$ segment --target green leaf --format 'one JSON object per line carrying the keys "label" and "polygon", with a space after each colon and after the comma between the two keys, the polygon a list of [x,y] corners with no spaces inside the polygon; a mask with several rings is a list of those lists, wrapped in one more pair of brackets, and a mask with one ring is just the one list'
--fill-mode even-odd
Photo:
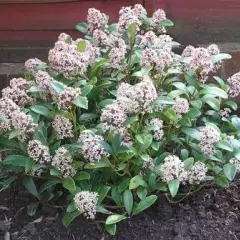
{"label": "green leaf", "polygon": [[61,181],[60,179],[52,179],[45,181],[41,186],[39,191],[39,195],[40,194],[49,188],[58,184],[62,182]]}
{"label": "green leaf", "polygon": [[85,109],[88,109],[88,101],[86,97],[78,96],[80,97],[78,97],[74,100],[71,102],[74,104],[78,107]]}
{"label": "green leaf", "polygon": [[137,188],[138,186],[142,186],[147,188],[148,187],[146,182],[142,179],[142,176],[138,175],[134,176],[130,181],[129,188],[130,190],[133,189]]}
{"label": "green leaf", "polygon": [[220,175],[216,176],[216,177],[215,181],[218,186],[223,187],[229,187],[229,183],[227,177],[224,175]]}
{"label": "green leaf", "polygon": [[110,235],[115,235],[116,233],[116,224],[107,224],[109,225],[105,224],[105,227],[107,231]]}
{"label": "green leaf", "polygon": [[228,98],[228,94],[223,90],[217,87],[208,86],[206,87],[199,92],[200,95],[207,94],[214,96],[215,96],[226,99]]}
{"label": "green leaf", "polygon": [[202,115],[200,114],[202,114],[200,110],[195,108],[191,108],[187,114],[186,113],[186,117],[189,117],[191,119],[197,118],[198,117]]}
{"label": "green leaf", "polygon": [[57,81],[53,81],[51,82],[50,83],[50,84],[57,93],[59,93],[63,91],[64,91],[64,85]]}
{"label": "green leaf", "polygon": [[183,163],[184,163],[184,168],[186,171],[190,171],[193,166],[194,162],[194,158],[192,157],[185,159]]}
{"label": "green leaf", "polygon": [[90,93],[93,87],[93,85],[86,85],[88,86],[84,86],[81,90],[81,95],[84,96],[88,95],[88,93]]}
{"label": "green leaf", "polygon": [[130,41],[131,45],[134,43],[136,34],[136,23],[133,23],[129,25],[128,28],[128,34]]}
{"label": "green leaf", "polygon": [[84,121],[82,122],[87,121],[88,121],[98,118],[98,115],[93,113],[84,113],[80,116],[79,120],[80,118],[80,121]]}
{"label": "green leaf", "polygon": [[69,226],[74,219],[80,215],[80,214],[76,209],[76,211],[68,213],[66,213],[62,219],[62,222],[63,224],[66,228],[69,227]]}
{"label": "green leaf", "polygon": [[113,148],[106,142],[105,141],[101,141],[99,142],[104,149],[104,150],[110,154],[113,154],[114,152]]}
{"label": "green leaf", "polygon": [[35,215],[39,205],[39,202],[35,203],[31,203],[31,204],[27,206],[27,211],[28,215],[32,217],[33,216]]}
{"label": "green leaf", "polygon": [[158,105],[162,105],[160,104],[165,105],[173,105],[175,102],[172,98],[163,96],[162,96],[158,97],[158,98],[154,100],[153,104]]}
{"label": "green leaf", "polygon": [[0,181],[0,185],[2,188],[6,188],[13,182],[17,179],[17,176],[10,176],[9,178],[5,179],[2,181]]}
{"label": "green leaf", "polygon": [[19,135],[19,133],[22,131],[20,130],[14,130],[10,132],[9,136],[9,140],[13,139],[14,138]]}
{"label": "green leaf", "polygon": [[123,215],[116,214],[114,215],[108,216],[108,218],[106,220],[106,225],[109,225],[117,223],[127,218]]}
{"label": "green leaf", "polygon": [[28,173],[31,169],[32,167],[35,163],[36,162],[31,159],[27,159],[25,165],[25,173]]}
{"label": "green leaf", "polygon": [[186,85],[184,83],[180,82],[173,82],[172,85],[176,87],[176,88],[185,92],[186,92]]}
{"label": "green leaf", "polygon": [[152,66],[148,67],[145,67],[141,68],[141,70],[132,74],[132,76],[141,77],[141,78],[147,75],[148,75],[152,68]]}
{"label": "green leaf", "polygon": [[229,54],[225,53],[222,53],[215,55],[211,57],[212,62],[215,63],[216,63],[223,60],[227,59],[231,59],[233,57]]}
{"label": "green leaf", "polygon": [[79,171],[81,172],[77,172],[74,177],[74,179],[75,181],[88,180],[90,179],[90,174],[88,172],[84,171]]}
{"label": "green leaf", "polygon": [[98,203],[99,205],[104,199],[111,188],[110,186],[101,186],[98,190],[99,194]]}
{"label": "green leaf", "polygon": [[71,177],[67,177],[69,178],[64,179],[62,183],[62,184],[64,188],[69,190],[72,191],[76,190],[76,187],[75,182]]}
{"label": "green leaf", "polygon": [[123,194],[123,202],[126,210],[129,215],[130,215],[132,210],[133,204],[133,196],[131,191],[129,190],[125,190]]}
{"label": "green leaf", "polygon": [[101,161],[101,159],[99,162],[91,163],[86,164],[84,167],[86,169],[94,169],[101,168],[110,167],[110,163],[105,161]]}
{"label": "green leaf", "polygon": [[174,23],[170,20],[168,19],[164,19],[160,22],[160,26],[165,27],[169,27],[174,26]]}
{"label": "green leaf", "polygon": [[168,186],[170,193],[172,197],[175,197],[177,193],[179,188],[180,182],[178,179],[175,179],[171,180],[169,183],[168,181]]}
{"label": "green leaf", "polygon": [[38,198],[39,198],[39,194],[36,187],[32,177],[28,176],[25,176],[23,179],[23,184],[28,191],[33,195]]}
{"label": "green leaf", "polygon": [[66,212],[71,213],[69,212],[74,212],[76,209],[76,207],[74,202],[75,201],[71,202],[68,206],[66,210]]}
{"label": "green leaf", "polygon": [[86,33],[88,28],[88,24],[84,22],[80,22],[82,23],[78,23],[75,27],[77,30],[83,33]]}
{"label": "green leaf", "polygon": [[96,211],[101,213],[109,215],[113,213],[102,206],[101,205],[97,205]]}
{"label": "green leaf", "polygon": [[219,111],[220,107],[220,101],[218,99],[214,98],[208,98],[210,99],[206,99],[205,102],[206,103],[211,107],[213,107],[211,108],[217,111]]}
{"label": "green leaf", "polygon": [[41,142],[43,145],[48,146],[47,140],[46,139],[42,132],[38,130],[38,132],[37,130],[34,134],[34,139],[35,139]]}
{"label": "green leaf", "polygon": [[232,181],[234,178],[236,174],[236,172],[237,170],[235,165],[230,163],[226,164],[223,166],[223,171],[225,175],[228,179],[230,181]]}
{"label": "green leaf", "polygon": [[133,215],[135,215],[143,211],[148,208],[152,205],[154,204],[157,199],[157,196],[155,195],[151,195],[145,198],[139,203],[138,203],[136,207],[133,211]]}
{"label": "green leaf", "polygon": [[143,200],[147,195],[147,189],[142,187],[139,187],[137,190],[137,195],[139,198],[139,199]]}
{"label": "green leaf", "polygon": [[190,104],[194,107],[198,109],[201,109],[202,105],[202,102],[199,98],[198,100],[190,101]]}
{"label": "green leaf", "polygon": [[233,147],[229,142],[225,140],[223,140],[219,141],[216,145],[217,148],[218,146],[218,148],[226,150],[226,151],[233,152]]}
{"label": "green leaf", "polygon": [[80,52],[85,52],[86,46],[86,41],[84,40],[82,40],[78,42],[77,46],[77,50]]}
{"label": "green leaf", "polygon": [[177,113],[171,108],[169,108],[163,112],[166,117],[170,120],[175,121],[178,119]]}
{"label": "green leaf", "polygon": [[236,102],[232,101],[226,101],[225,104],[232,108],[232,109],[236,111],[238,108],[238,104]]}
{"label": "green leaf", "polygon": [[50,115],[50,114],[49,110],[45,107],[41,105],[35,105],[29,108],[34,112],[44,116],[49,117]]}
{"label": "green leaf", "polygon": [[196,140],[200,140],[201,136],[201,134],[197,129],[191,128],[182,128],[181,131],[190,137],[196,139]]}
{"label": "green leaf", "polygon": [[29,158],[25,156],[19,155],[9,155],[11,156],[6,156],[8,157],[4,158],[3,163],[5,165],[10,165],[22,167],[25,167],[27,161],[29,161]]}
{"label": "green leaf", "polygon": [[189,157],[189,153],[188,150],[184,149],[182,149],[181,152],[181,159],[185,160],[186,159]]}

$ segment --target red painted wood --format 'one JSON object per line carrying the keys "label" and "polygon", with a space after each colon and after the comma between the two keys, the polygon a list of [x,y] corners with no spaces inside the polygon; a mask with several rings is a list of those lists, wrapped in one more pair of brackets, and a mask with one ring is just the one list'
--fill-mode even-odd
{"label": "red painted wood", "polygon": [[87,11],[90,7],[96,8],[104,12],[109,15],[111,20],[116,20],[118,16],[119,9],[123,6],[136,3],[143,3],[142,0],[99,0],[95,1],[87,0],[74,2],[64,3],[56,3],[34,4],[18,4],[0,5],[0,30],[45,30],[68,29],[72,29],[77,22],[83,21],[86,19]]}

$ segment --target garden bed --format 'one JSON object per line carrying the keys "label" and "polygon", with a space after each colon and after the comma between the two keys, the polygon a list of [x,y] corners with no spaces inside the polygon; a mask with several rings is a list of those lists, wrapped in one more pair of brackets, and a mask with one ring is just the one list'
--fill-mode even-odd
{"label": "garden bed", "polygon": [[[209,188],[204,190],[197,196],[190,197],[179,204],[171,204],[166,201],[165,197],[159,198],[158,202],[151,209],[144,213],[120,224],[118,228],[116,237],[111,237],[105,233],[102,224],[86,220],[82,218],[77,219],[69,229],[65,229],[61,222],[61,211],[50,207],[40,210],[35,217],[31,218],[27,215],[26,210],[27,205],[32,201],[25,190],[19,191],[19,187],[14,187],[1,193],[0,208],[0,212],[1,219],[0,223],[1,233],[1,239],[9,234],[11,238],[5,238],[13,240],[15,239],[22,240],[30,239],[43,240],[72,240],[113,239],[126,239],[131,240],[135,239],[142,240],[148,239],[167,240],[211,240],[215,239],[222,240],[235,240],[240,239],[240,223],[239,219],[240,197],[240,179],[231,184],[230,189],[223,189]],[[5,222],[4,219],[10,219],[10,226]]]}

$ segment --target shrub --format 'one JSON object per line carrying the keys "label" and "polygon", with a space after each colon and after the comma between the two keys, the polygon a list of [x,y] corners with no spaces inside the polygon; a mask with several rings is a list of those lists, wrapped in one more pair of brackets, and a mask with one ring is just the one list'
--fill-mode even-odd
{"label": "shrub", "polygon": [[220,186],[227,186],[240,168],[240,120],[235,114],[238,105],[230,98],[240,95],[240,73],[235,74],[226,81],[214,75],[224,60],[231,57],[227,54],[221,53],[216,45],[212,44],[206,48],[187,46],[180,55],[173,52],[179,45],[166,33],[166,28],[174,24],[167,19],[163,10],[157,10],[150,19],[142,5],[137,4],[133,7],[125,7],[121,9],[118,23],[109,25],[107,16],[95,9],[89,9],[86,23],[80,23],[75,27],[84,34],[85,38],[74,40],[67,34],[62,33],[48,55],[48,64],[36,59],[30,59],[25,64],[26,72],[24,78],[15,78],[10,81],[10,86],[2,90],[2,97],[0,101],[1,123],[1,167],[5,177],[1,182],[2,187],[6,187],[18,177],[23,179],[23,184],[38,200],[28,207],[28,213],[33,216],[39,204],[48,201],[52,202],[61,196],[67,203],[63,224],[68,227],[72,220],[81,214],[87,218],[94,219],[97,212],[109,215],[106,219],[106,230],[111,234],[115,234],[117,223],[148,208],[156,201],[159,192],[164,192],[168,198],[178,198],[178,192],[188,195],[206,185],[214,183]]}

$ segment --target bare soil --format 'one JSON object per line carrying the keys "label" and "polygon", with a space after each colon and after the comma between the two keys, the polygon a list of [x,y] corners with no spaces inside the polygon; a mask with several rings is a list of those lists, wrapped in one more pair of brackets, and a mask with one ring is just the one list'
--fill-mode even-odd
{"label": "bare soil", "polygon": [[19,188],[17,185],[0,193],[0,239],[9,240],[72,240],[149,240],[217,240],[236,240],[240,239],[240,216],[239,212],[240,206],[240,179],[231,184],[231,187],[227,189],[208,188],[203,190],[195,196],[189,197],[182,202],[177,204],[170,204],[164,197],[160,197],[157,203],[149,210],[118,225],[117,233],[116,237],[109,236],[105,231],[101,223],[89,221],[81,218],[75,221],[69,229],[65,229],[61,223],[62,209],[45,206],[33,217],[29,217],[26,212],[27,206],[33,200],[24,189]]}

